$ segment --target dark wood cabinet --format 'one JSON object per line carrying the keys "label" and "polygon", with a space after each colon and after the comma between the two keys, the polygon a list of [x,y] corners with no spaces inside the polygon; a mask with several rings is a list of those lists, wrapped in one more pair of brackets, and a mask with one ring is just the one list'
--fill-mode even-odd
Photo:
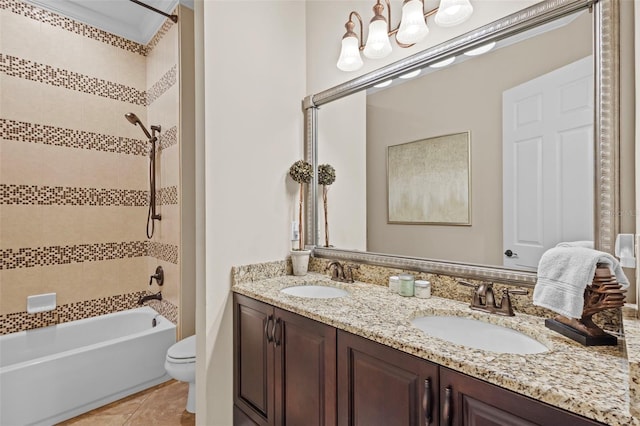
{"label": "dark wood cabinet", "polygon": [[336,329],[318,322],[235,293],[234,298],[234,410],[234,425],[249,424],[249,420],[258,425],[336,425]]}
{"label": "dark wood cabinet", "polygon": [[309,426],[321,425],[360,426],[559,426],[593,426],[599,423],[444,367],[373,341],[342,331],[321,323],[238,294],[234,294],[234,426],[270,425]]}
{"label": "dark wood cabinet", "polygon": [[438,426],[438,365],[349,333],[338,332],[338,426],[385,426],[389,425]]}
{"label": "dark wood cabinet", "polygon": [[440,426],[525,426],[542,425],[555,426],[559,425],[584,426],[602,425],[602,424],[505,389],[497,386],[440,366],[440,388],[441,412]]}

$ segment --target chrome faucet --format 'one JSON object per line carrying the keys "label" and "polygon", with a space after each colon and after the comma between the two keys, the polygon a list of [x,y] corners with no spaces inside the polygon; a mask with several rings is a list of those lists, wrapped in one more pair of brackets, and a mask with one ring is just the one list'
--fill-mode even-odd
{"label": "chrome faucet", "polygon": [[353,275],[353,269],[358,269],[360,265],[345,264],[344,266],[338,261],[332,261],[327,265],[326,270],[331,271],[331,280],[336,281],[342,282],[353,283],[354,282]]}
{"label": "chrome faucet", "polygon": [[465,286],[471,287],[475,289],[470,307],[471,309],[506,316],[515,316],[510,298],[510,295],[524,295],[528,294],[528,290],[512,289],[506,288],[502,290],[502,297],[499,303],[496,303],[495,295],[493,289],[493,284],[491,283],[484,282],[479,285],[474,284],[464,281],[459,281],[458,283]]}

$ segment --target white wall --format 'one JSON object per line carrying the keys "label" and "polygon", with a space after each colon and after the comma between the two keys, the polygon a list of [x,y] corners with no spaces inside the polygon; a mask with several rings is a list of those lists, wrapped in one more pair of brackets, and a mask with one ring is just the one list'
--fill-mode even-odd
{"label": "white wall", "polygon": [[232,266],[285,259],[290,248],[289,231],[295,205],[296,187],[287,183],[286,179],[289,166],[303,155],[303,119],[300,102],[305,94],[305,3],[289,1],[203,1],[204,34],[204,133],[206,204],[206,287],[198,295],[205,293],[205,319],[200,321],[198,347],[205,345],[204,362],[198,361],[197,402],[197,423],[211,426],[232,424],[232,329],[230,271]]}

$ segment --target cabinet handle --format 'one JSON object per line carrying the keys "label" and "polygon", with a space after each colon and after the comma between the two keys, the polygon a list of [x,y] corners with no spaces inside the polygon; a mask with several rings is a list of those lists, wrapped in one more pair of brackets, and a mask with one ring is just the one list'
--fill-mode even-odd
{"label": "cabinet handle", "polygon": [[444,389],[445,397],[443,409],[443,421],[446,426],[451,426],[452,422],[452,390],[450,386],[448,386]]}
{"label": "cabinet handle", "polygon": [[[280,318],[277,318],[274,323],[273,332],[272,330],[273,337],[275,344],[275,346],[279,346],[281,343],[282,327]],[[277,332],[277,336],[276,338],[276,334]]]}
{"label": "cabinet handle", "polygon": [[432,421],[432,397],[431,378],[424,379],[423,409],[425,415],[426,425],[430,425]]}
{"label": "cabinet handle", "polygon": [[267,343],[269,343],[273,342],[273,331],[270,336],[269,331],[269,325],[273,320],[273,315],[269,315],[267,320],[265,324],[264,331],[267,341]]}

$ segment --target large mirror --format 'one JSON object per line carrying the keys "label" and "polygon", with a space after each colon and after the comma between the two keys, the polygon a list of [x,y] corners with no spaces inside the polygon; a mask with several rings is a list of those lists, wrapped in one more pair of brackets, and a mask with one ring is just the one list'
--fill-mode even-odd
{"label": "large mirror", "polygon": [[[609,213],[615,207],[615,164],[609,163],[617,144],[615,132],[608,134],[611,105],[603,100],[615,94],[615,82],[603,79],[603,74],[613,73],[609,48],[603,41],[612,30],[611,2],[604,0],[594,5],[587,1],[546,1],[421,53],[306,99],[308,158],[316,164],[329,163],[337,169],[337,181],[328,189],[329,247],[325,247],[324,206],[317,193],[312,193],[307,225],[316,231],[308,242],[317,246],[316,255],[510,282],[533,283],[535,267],[543,251],[562,241],[591,241],[593,246],[608,252],[616,229]],[[469,221],[438,219],[438,223],[426,222],[411,212],[429,210],[444,211],[465,202],[468,206]],[[442,164],[452,153],[434,154],[450,135],[468,134],[468,151],[458,155],[469,156]],[[494,48],[481,55],[468,54],[495,42]],[[389,162],[390,154],[404,158],[402,165]],[[433,67],[454,56],[456,61],[444,67]],[[468,188],[464,187],[464,173],[468,174]],[[419,76],[402,79],[419,71]]]}

